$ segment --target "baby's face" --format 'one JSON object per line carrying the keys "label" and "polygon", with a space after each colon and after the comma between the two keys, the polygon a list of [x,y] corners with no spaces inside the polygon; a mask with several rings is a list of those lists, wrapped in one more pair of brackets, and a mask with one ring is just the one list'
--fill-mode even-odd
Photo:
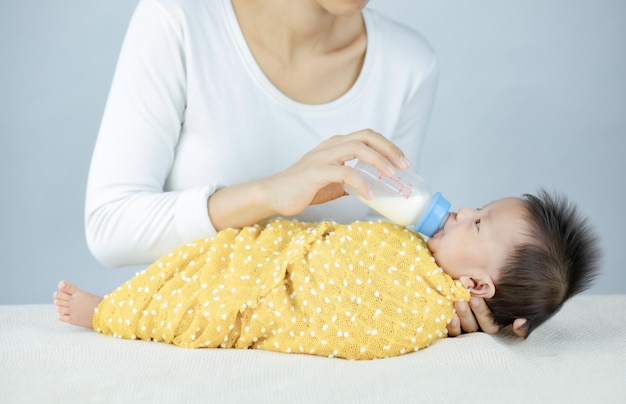
{"label": "baby's face", "polygon": [[428,245],[437,263],[450,275],[454,278],[459,278],[463,276],[474,276],[480,272],[489,276],[494,280],[498,279],[499,269],[512,250],[513,246],[523,241],[524,231],[527,226],[524,203],[520,198],[506,198],[491,203],[480,209],[462,208],[456,213],[451,213],[443,229],[429,238]]}

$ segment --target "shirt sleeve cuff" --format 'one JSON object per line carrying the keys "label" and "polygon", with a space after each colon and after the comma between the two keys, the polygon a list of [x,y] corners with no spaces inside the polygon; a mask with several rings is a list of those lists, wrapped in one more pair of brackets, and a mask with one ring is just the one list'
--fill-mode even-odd
{"label": "shirt sleeve cuff", "polygon": [[218,189],[217,185],[208,185],[210,186],[198,187],[189,189],[182,192],[177,200],[175,207],[175,219],[178,232],[181,238],[184,242],[188,242],[202,238],[213,237],[217,232],[212,223],[209,217],[207,209],[207,199]]}

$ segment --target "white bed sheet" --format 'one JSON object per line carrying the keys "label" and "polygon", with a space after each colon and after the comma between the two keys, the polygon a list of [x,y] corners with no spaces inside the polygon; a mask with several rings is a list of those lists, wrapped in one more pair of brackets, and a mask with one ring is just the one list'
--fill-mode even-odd
{"label": "white bed sheet", "polygon": [[424,350],[397,358],[369,361],[351,361],[293,354],[281,354],[261,351],[208,349],[190,350],[153,342],[120,340],[58,322],[52,305],[0,306],[0,403],[110,402],[115,403],[200,403],[410,403],[427,401],[477,403],[626,403],[626,295],[578,296],[568,302],[559,314],[537,330],[525,341],[476,333],[439,341]]}

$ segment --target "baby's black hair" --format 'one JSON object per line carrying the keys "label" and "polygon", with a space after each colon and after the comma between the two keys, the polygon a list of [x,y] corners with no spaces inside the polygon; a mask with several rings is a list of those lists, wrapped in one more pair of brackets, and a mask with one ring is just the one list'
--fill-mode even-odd
{"label": "baby's black hair", "polygon": [[496,291],[494,297],[486,301],[491,311],[495,323],[502,327],[510,326],[516,318],[524,318],[528,321],[523,326],[526,338],[537,327],[554,315],[562,306],[565,301],[589,287],[598,274],[601,254],[598,239],[590,227],[587,219],[580,216],[575,206],[563,196],[554,196],[541,189],[537,195],[524,194],[522,198],[526,206],[529,229],[528,237],[529,241],[516,246],[505,263],[496,282]]}

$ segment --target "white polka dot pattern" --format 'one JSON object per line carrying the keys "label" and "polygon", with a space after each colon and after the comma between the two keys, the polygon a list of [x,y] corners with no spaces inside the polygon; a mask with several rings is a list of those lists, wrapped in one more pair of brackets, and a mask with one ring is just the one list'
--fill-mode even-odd
{"label": "white polka dot pattern", "polygon": [[434,340],[445,336],[447,324],[454,314],[453,301],[469,299],[468,291],[442,271],[435,263],[423,239],[419,235],[389,223],[357,222],[347,226],[329,222],[313,224],[278,219],[264,227],[257,225],[238,230],[231,229],[220,232],[215,238],[197,241],[178,248],[127,282],[103,300],[94,316],[93,325],[96,330],[122,338],[152,340],[190,347],[254,348],[283,352],[303,353],[354,359],[369,359],[401,355],[427,346]]}

